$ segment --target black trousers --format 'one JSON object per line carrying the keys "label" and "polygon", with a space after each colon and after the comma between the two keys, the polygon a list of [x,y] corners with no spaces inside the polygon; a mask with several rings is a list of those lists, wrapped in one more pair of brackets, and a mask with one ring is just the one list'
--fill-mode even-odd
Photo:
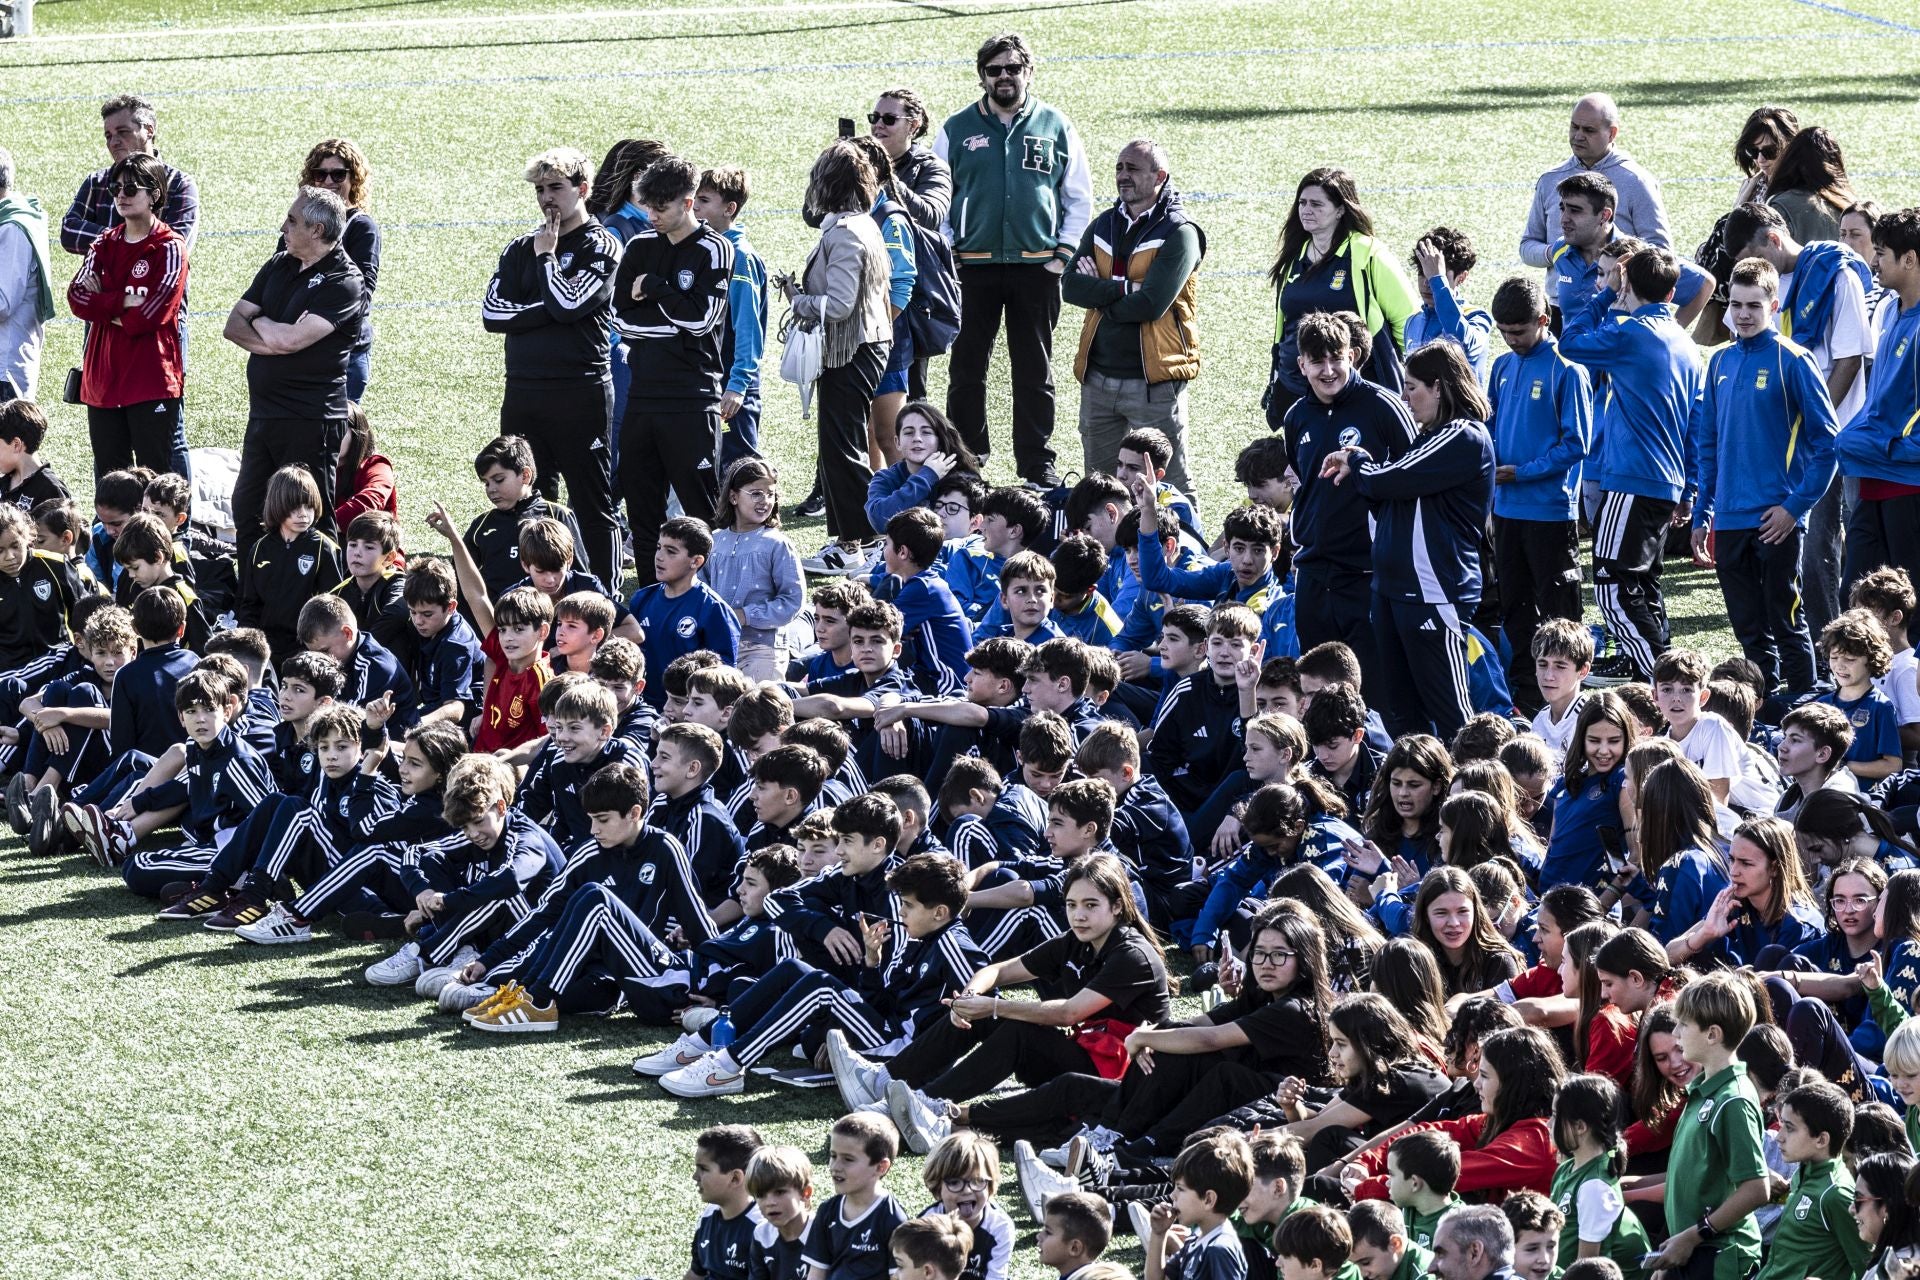
{"label": "black trousers", "polygon": [[620,441],[620,479],[633,541],[636,580],[643,587],[657,581],[653,562],[661,524],[666,520],[668,488],[677,494],[684,513],[712,524],[719,495],[718,462],[722,424],[717,405],[653,405],[642,395],[630,395]]}
{"label": "black trousers", "polygon": [[1577,622],[1582,620],[1581,587],[1576,521],[1538,521],[1495,517],[1493,523],[1496,578],[1499,584],[1499,622],[1512,651],[1507,681],[1518,706],[1531,715],[1543,704],[1534,675],[1532,639],[1540,623],[1555,616]]}
{"label": "black trousers", "polygon": [[1745,656],[1759,666],[1771,691],[1779,687],[1792,694],[1811,689],[1815,676],[1813,647],[1800,590],[1804,531],[1796,527],[1785,541],[1771,545],[1761,542],[1758,529],[1716,530],[1714,553],[1729,623]]}
{"label": "black trousers", "polygon": [[1372,575],[1309,562],[1296,568],[1297,589],[1295,623],[1303,653],[1320,643],[1339,640],[1353,649],[1364,672],[1374,671],[1379,657],[1372,624]]}
{"label": "black trousers", "polygon": [[534,452],[538,491],[550,501],[559,501],[560,480],[566,480],[567,504],[572,507],[586,546],[576,549],[576,557],[612,590],[619,591],[622,579],[620,538],[615,520],[608,438],[612,399],[611,381],[599,380],[507,381],[500,412],[501,433],[525,437]]}
{"label": "black trousers", "polygon": [[950,1019],[940,1018],[916,1034],[907,1048],[888,1063],[889,1074],[937,1098],[963,1103],[986,1094],[1011,1077],[1030,1089],[1069,1073],[1097,1075],[1091,1056],[1062,1029],[1008,1020],[988,1019],[965,1030],[953,1025]]}
{"label": "black trousers", "polygon": [[272,473],[285,466],[302,466],[312,475],[319,490],[320,506],[314,526],[329,535],[339,535],[334,520],[336,470],[339,448],[346,431],[345,419],[296,419],[251,416],[243,440],[240,465],[233,492],[233,507],[238,545],[246,554],[263,533],[264,501]]}
{"label": "black trousers", "polygon": [[1396,739],[1408,733],[1427,733],[1449,743],[1472,713],[1468,684],[1466,641],[1459,610],[1451,604],[1430,604],[1389,599],[1375,592],[1372,617],[1379,661],[1369,671],[1368,696],[1377,696],[1388,731]]}
{"label": "black trousers", "polygon": [[1148,1139],[1161,1154],[1176,1155],[1186,1136],[1221,1115],[1271,1092],[1274,1080],[1217,1052],[1193,1054],[1154,1054],[1151,1072],[1133,1064],[1118,1082],[1089,1073],[1068,1073],[1023,1093],[979,1103],[969,1108],[972,1125],[1003,1136],[1059,1135],[1081,1124],[1104,1126],[1129,1140]]}
{"label": "black trousers", "polygon": [[1594,570],[1596,603],[1621,653],[1631,661],[1643,679],[1650,678],[1656,658],[1669,646],[1669,630],[1661,584],[1666,539],[1675,505],[1674,501],[1620,493],[1604,492],[1594,532]]}
{"label": "black trousers", "polygon": [[1050,443],[1055,424],[1055,391],[1052,374],[1052,339],[1061,311],[1061,277],[1041,264],[985,264],[960,267],[961,329],[950,354],[947,412],[971,450],[984,458],[993,448],[986,415],[987,375],[996,338],[1005,322],[1012,391],[1012,444],[1017,472],[1025,479],[1035,479],[1056,460]]}
{"label": "black trousers", "polygon": [[866,448],[867,422],[876,388],[885,370],[891,343],[870,343],[861,345],[845,365],[823,369],[816,387],[817,433],[819,472],[826,504],[826,521],[830,536],[846,542],[870,542],[875,535],[864,509],[872,472]]}
{"label": "black trousers", "polygon": [[138,464],[160,473],[169,472],[191,478],[183,418],[182,399],[175,397],[114,408],[88,407],[87,418],[96,481],[109,472]]}
{"label": "black trousers", "polygon": [[1846,567],[1842,598],[1846,599],[1856,581],[1876,568],[1886,565],[1905,569],[1914,582],[1920,582],[1920,494],[1858,501],[1847,522],[1845,549]]}

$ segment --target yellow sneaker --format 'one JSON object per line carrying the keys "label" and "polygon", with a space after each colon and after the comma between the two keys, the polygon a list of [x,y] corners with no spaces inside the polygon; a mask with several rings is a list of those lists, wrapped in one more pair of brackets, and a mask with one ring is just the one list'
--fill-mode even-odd
{"label": "yellow sneaker", "polygon": [[524,990],[517,982],[510,979],[489,996],[462,1012],[462,1019],[471,1024],[480,1015],[494,1011],[523,996]]}
{"label": "yellow sneaker", "polygon": [[553,1031],[557,1029],[559,1018],[556,1002],[543,1007],[535,1005],[522,989],[516,1000],[509,1004],[496,1006],[494,1010],[471,1020],[470,1025],[473,1029],[485,1032],[506,1034]]}

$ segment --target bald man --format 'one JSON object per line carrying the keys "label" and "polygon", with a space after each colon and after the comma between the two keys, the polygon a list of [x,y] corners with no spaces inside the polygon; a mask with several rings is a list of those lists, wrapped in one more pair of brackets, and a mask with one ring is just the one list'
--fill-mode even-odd
{"label": "bald man", "polygon": [[1620,130],[1620,110],[1606,94],[1590,94],[1575,103],[1569,129],[1571,157],[1539,177],[1520,247],[1523,261],[1534,268],[1547,266],[1550,246],[1561,237],[1557,184],[1574,173],[1590,171],[1602,174],[1612,183],[1618,195],[1614,222],[1620,234],[1637,237],[1661,247],[1671,248],[1671,236],[1658,181],[1615,144]]}

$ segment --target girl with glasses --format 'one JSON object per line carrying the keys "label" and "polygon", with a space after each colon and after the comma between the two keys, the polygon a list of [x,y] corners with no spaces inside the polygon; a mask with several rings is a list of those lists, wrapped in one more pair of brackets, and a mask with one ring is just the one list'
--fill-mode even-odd
{"label": "girl with glasses", "polygon": [[1008,1280],[1011,1256],[1017,1233],[1011,1219],[995,1200],[1000,1181],[1000,1165],[996,1144],[974,1131],[953,1132],[933,1148],[922,1167],[922,1182],[936,1201],[919,1216],[952,1215],[971,1227],[973,1244],[961,1280]]}

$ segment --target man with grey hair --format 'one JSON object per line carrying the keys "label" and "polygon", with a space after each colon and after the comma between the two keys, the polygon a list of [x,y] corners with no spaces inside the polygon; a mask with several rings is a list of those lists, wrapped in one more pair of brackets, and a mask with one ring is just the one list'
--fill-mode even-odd
{"label": "man with grey hair", "polygon": [[1575,173],[1593,171],[1609,179],[1617,194],[1615,224],[1620,234],[1638,238],[1663,248],[1671,248],[1671,236],[1658,181],[1615,144],[1620,130],[1620,111],[1609,95],[1595,93],[1581,98],[1574,106],[1569,131],[1571,157],[1539,177],[1521,242],[1521,257],[1528,266],[1547,267],[1550,248],[1561,236],[1558,187],[1562,180]]}
{"label": "man with grey hair", "polygon": [[[98,236],[119,223],[108,175],[112,165],[128,155],[141,152],[158,157],[156,109],[138,95],[124,94],[109,98],[101,107],[104,137],[111,164],[85,177],[60,227],[60,243],[69,253],[82,257]],[[181,236],[190,255],[197,230],[198,198],[194,181],[179,169],[166,165],[167,182],[154,216]]]}
{"label": "man with grey hair", "polygon": [[320,187],[302,186],[281,225],[285,249],[271,256],[227,317],[224,337],[248,352],[249,415],[233,497],[237,542],[245,556],[260,533],[267,483],[278,468],[296,464],[311,472],[322,500],[316,524],[323,532],[334,533],[335,468],[347,425],[347,365],[368,298],[364,278],[340,242],[350,212],[339,196]]}
{"label": "man with grey hair", "polygon": [[[504,334],[505,387],[500,412],[500,434],[523,436],[533,448],[539,493],[547,502],[557,502],[561,478],[584,544],[575,554],[616,595],[622,582],[621,542],[615,515],[609,436],[613,396],[607,335],[612,312],[614,276],[622,255],[622,242],[586,209],[594,177],[592,161],[576,148],[556,147],[532,158],[524,172],[541,215],[540,226],[508,243],[483,297],[481,315],[486,332]],[[628,404],[628,416],[654,392],[636,372]],[[708,484],[717,480],[708,462]]]}
{"label": "man with grey hair", "polygon": [[1441,1218],[1434,1235],[1429,1272],[1441,1280],[1516,1280],[1511,1266],[1514,1250],[1514,1235],[1512,1227],[1504,1212],[1495,1205],[1470,1205],[1452,1209]]}
{"label": "man with grey hair", "polygon": [[1174,447],[1165,480],[1184,494],[1191,494],[1185,437],[1188,385],[1200,368],[1195,274],[1206,251],[1205,233],[1184,214],[1180,196],[1171,184],[1167,154],[1157,142],[1143,138],[1127,142],[1115,160],[1116,202],[1087,225],[1062,284],[1063,300],[1086,310],[1074,370],[1082,385],[1080,419],[1085,473],[1114,473],[1122,440],[1131,429],[1150,427],[1163,431]]}
{"label": "man with grey hair", "polygon": [[0,402],[35,395],[45,324],[55,313],[50,274],[46,216],[36,199],[15,192],[15,165],[10,153],[0,148]]}

